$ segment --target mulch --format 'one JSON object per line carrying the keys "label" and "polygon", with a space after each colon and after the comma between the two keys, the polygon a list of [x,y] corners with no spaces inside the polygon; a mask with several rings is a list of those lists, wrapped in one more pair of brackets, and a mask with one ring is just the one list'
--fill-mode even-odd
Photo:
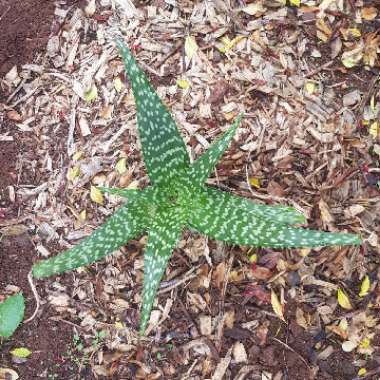
{"label": "mulch", "polygon": [[[198,156],[243,107],[246,116],[234,142],[209,183],[261,202],[284,203],[297,207],[308,217],[308,227],[359,233],[366,239],[360,249],[333,247],[317,250],[250,250],[245,247],[231,247],[187,232],[174,252],[156,304],[150,335],[139,341],[138,330],[144,239],[132,241],[121,252],[87,268],[36,283],[42,302],[38,315],[30,324],[24,324],[0,347],[0,367],[15,369],[21,379],[214,379],[323,380],[376,379],[380,371],[380,338],[377,321],[380,298],[378,283],[380,216],[380,136],[378,130],[380,90],[378,49],[379,12],[372,19],[374,1],[359,6],[349,1],[342,10],[335,1],[300,7],[249,1],[207,2],[177,1],[178,6],[159,0],[140,2],[104,0],[95,2],[18,0],[11,4],[0,0],[0,245],[0,298],[21,290],[26,298],[26,318],[33,313],[35,302],[26,278],[33,263],[42,256],[57,254],[86,236],[121,203],[111,196],[99,207],[89,197],[90,184],[145,187],[147,180],[136,134],[133,103],[117,52],[110,43],[110,35],[116,26],[123,34],[153,83],[174,114],[194,158]],[[24,362],[19,362],[9,352],[16,347],[27,347],[34,353]],[[285,324],[271,307],[271,292],[275,292],[284,308]],[[338,288],[344,289],[352,304],[351,311],[340,307],[336,294]],[[192,60],[184,47],[187,35],[194,37],[197,47]],[[358,297],[364,276],[369,276],[371,286],[366,297]],[[125,156],[128,170],[122,175],[115,170],[116,162]],[[80,175],[72,179],[67,176],[69,169],[78,166]],[[96,86],[97,96],[90,103],[85,94]],[[181,88],[176,80],[185,80],[190,88]],[[356,343],[351,350],[344,349],[346,341]]]}

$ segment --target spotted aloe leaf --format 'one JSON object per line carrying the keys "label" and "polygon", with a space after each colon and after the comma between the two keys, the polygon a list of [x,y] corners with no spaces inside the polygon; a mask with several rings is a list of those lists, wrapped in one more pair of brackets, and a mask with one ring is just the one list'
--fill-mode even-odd
{"label": "spotted aloe leaf", "polygon": [[127,201],[107,222],[76,247],[50,259],[37,263],[33,267],[34,277],[44,277],[92,263],[117,249],[129,240],[144,233],[148,233],[148,242],[144,257],[144,284],[141,314],[140,333],[144,334],[159,284],[164,273],[169,259],[182,230],[187,227],[214,238],[228,243],[264,247],[313,247],[317,246],[359,244],[361,240],[357,235],[351,234],[322,232],[293,227],[292,225],[305,222],[303,215],[291,207],[257,204],[249,200],[206,185],[205,181],[228,146],[240,122],[240,115],[231,128],[220,138],[199,158],[191,165],[185,146],[174,121],[143,73],[128,48],[118,39],[117,44],[123,58],[136,103],[138,128],[145,163],[152,185],[143,190],[115,189],[101,188],[101,191],[126,197]]}
{"label": "spotted aloe leaf", "polygon": [[145,164],[152,183],[169,183],[179,170],[184,169],[189,165],[189,158],[184,141],[181,137],[175,122],[169,112],[148,81],[144,73],[137,64],[135,59],[128,48],[119,40],[116,41],[124,61],[126,70],[132,89],[136,104],[138,128]]}

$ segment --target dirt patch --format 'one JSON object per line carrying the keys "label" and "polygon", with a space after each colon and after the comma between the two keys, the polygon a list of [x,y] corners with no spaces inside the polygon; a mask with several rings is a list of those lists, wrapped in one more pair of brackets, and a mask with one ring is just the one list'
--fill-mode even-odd
{"label": "dirt patch", "polygon": [[49,34],[55,6],[53,1],[47,0],[32,0],[16,1],[11,3],[5,0],[0,0],[0,33],[2,37],[0,43],[0,75],[4,75],[8,71],[15,65],[21,65],[27,63],[31,63],[38,53],[45,47]]}
{"label": "dirt patch", "polygon": [[[72,342],[72,327],[61,322],[56,322],[49,319],[52,315],[51,311],[45,309],[43,315],[34,319],[31,323],[21,325],[12,338],[3,344],[0,351],[0,361],[1,367],[13,368],[20,376],[21,380],[35,379],[40,377],[45,378],[69,379],[78,372],[75,365],[64,357]],[[26,317],[31,316],[35,305],[33,296],[27,282],[27,275],[32,265],[34,248],[30,236],[26,233],[18,236],[3,238],[0,244],[0,265],[2,269],[0,273],[0,294],[9,284],[20,288],[24,295],[26,303]],[[16,347],[26,347],[33,352],[30,358],[24,363],[17,364],[12,362],[12,358],[9,351]],[[43,289],[43,285],[39,284],[39,289]]]}

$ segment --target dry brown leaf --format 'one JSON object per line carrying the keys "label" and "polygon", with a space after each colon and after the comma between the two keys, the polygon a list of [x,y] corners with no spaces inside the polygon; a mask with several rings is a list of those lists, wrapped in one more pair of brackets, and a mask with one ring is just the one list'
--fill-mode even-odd
{"label": "dry brown leaf", "polygon": [[272,289],[271,294],[271,302],[273,310],[278,317],[285,322],[283,311],[283,306],[280,302],[276,294]]}
{"label": "dry brown leaf", "polygon": [[362,8],[361,12],[362,18],[368,21],[374,20],[376,18],[378,11],[379,10],[375,7],[371,6],[370,7],[366,7]]}
{"label": "dry brown leaf", "polygon": [[214,271],[212,275],[212,279],[218,289],[222,290],[223,285],[225,277],[226,267],[226,265],[224,261],[220,263],[219,263]]}

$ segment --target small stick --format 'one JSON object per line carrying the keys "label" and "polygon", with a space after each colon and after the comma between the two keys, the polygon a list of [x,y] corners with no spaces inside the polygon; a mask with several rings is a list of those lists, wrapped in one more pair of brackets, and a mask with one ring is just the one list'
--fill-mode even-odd
{"label": "small stick", "polygon": [[273,340],[279,343],[292,352],[298,356],[307,367],[310,371],[310,367],[306,360],[300,354],[287,344],[278,339],[274,337],[272,337],[272,341]]}
{"label": "small stick", "polygon": [[32,321],[36,316],[38,312],[40,305],[40,300],[36,287],[33,282],[32,275],[32,269],[28,274],[28,281],[32,291],[34,297],[36,302],[36,306],[34,312],[31,317],[24,321],[24,323],[28,323]]}

